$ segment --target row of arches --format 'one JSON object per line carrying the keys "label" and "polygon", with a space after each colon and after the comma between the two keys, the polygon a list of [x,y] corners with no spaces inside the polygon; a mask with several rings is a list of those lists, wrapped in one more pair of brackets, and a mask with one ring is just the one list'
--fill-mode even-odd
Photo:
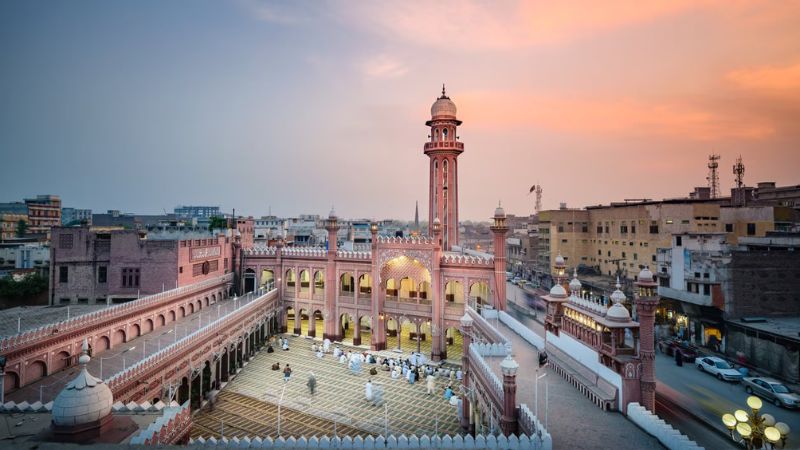
{"label": "row of arches", "polygon": [[[227,297],[225,292],[221,291],[193,299],[165,311],[144,319],[137,323],[126,325],[116,329],[105,335],[90,337],[89,348],[90,356],[95,356],[112,349],[117,346],[152,332],[170,323],[192,314]],[[22,374],[12,368],[7,368],[4,374],[4,392],[8,393],[21,387],[35,382],[47,376],[70,367],[76,363],[80,354],[80,350],[72,354],[66,350],[61,350],[46,357],[29,361]],[[81,345],[77,345],[78,350]]]}
{"label": "row of arches", "polygon": [[[388,317],[385,321],[386,348],[419,351],[430,354],[433,336],[431,323],[423,321],[413,321],[407,317],[398,318]],[[352,314],[346,312],[341,314],[336,318],[338,335],[342,343],[349,345],[367,345],[371,344],[373,321],[372,316],[367,314],[361,315],[356,319]],[[297,310],[290,306],[284,309],[284,322],[289,332],[297,335],[313,337],[321,337],[324,333],[324,324],[325,320],[320,310],[311,310],[304,308]],[[460,331],[455,327],[450,327],[444,330],[444,342],[447,354],[460,356],[462,351],[461,345],[462,341]]]}

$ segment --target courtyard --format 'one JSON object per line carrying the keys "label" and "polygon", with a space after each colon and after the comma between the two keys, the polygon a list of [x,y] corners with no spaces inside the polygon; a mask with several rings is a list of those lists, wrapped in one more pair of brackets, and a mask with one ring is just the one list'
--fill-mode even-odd
{"label": "courtyard", "polygon": [[[202,411],[195,416],[192,431],[192,438],[205,437],[273,437],[284,436],[378,435],[387,432],[394,434],[460,434],[457,409],[444,399],[443,392],[450,379],[437,377],[435,393],[427,396],[425,381],[411,385],[403,379],[391,379],[390,372],[381,370],[377,365],[364,364],[360,373],[353,374],[346,364],[340,364],[330,353],[318,359],[311,349],[313,343],[321,344],[321,340],[302,337],[288,336],[290,351],[283,351],[276,347],[274,354],[261,350],[218,395],[213,407]],[[365,399],[365,383],[371,379],[374,387],[383,387],[384,406],[376,406]],[[369,353],[380,356],[409,357],[410,352],[381,351]],[[315,395],[311,395],[306,384],[312,371],[317,382]],[[293,371],[289,381],[284,383],[282,370],[288,363]],[[343,351],[364,349],[340,344]],[[273,363],[280,363],[281,371],[271,371]],[[379,369],[377,375],[368,375],[371,367]]]}

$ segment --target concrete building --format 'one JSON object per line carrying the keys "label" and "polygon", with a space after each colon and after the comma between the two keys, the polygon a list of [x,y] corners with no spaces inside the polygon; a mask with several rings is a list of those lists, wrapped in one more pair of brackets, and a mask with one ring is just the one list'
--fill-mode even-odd
{"label": "concrete building", "polygon": [[80,209],[65,207],[62,211],[61,225],[66,226],[71,224],[76,225],[82,224],[92,226],[92,209]]}
{"label": "concrete building", "polygon": [[28,214],[28,209],[26,204],[21,202],[11,202],[9,203],[0,203],[0,241],[14,240],[25,236],[18,236],[18,224],[20,220],[26,223],[26,229],[29,223]]}
{"label": "concrete building", "polygon": [[725,234],[726,242],[735,245],[740,237],[755,236],[765,236],[767,232],[775,230],[776,226],[784,227],[795,220],[791,209],[778,206],[754,206],[734,207],[718,200],[689,199],[674,199],[659,201],[640,201],[588,207],[584,209],[565,209],[544,211],[539,214],[539,265],[542,271],[536,274],[541,278],[551,278],[546,270],[553,265],[557,255],[562,254],[569,268],[588,269],[611,280],[617,275],[630,287],[640,269],[646,265],[656,265],[657,248],[670,248],[673,234],[721,232]]}
{"label": "concrete building", "polygon": [[278,216],[268,215],[254,220],[254,242],[269,245],[268,243],[273,240],[283,237],[284,223],[283,219],[276,217]]}
{"label": "concrete building", "polygon": [[50,228],[61,225],[61,202],[60,197],[53,195],[37,195],[36,198],[28,199],[24,199],[28,209],[29,224],[28,231],[29,234],[38,234],[45,235],[49,241],[50,237]]}
{"label": "concrete building", "polygon": [[233,236],[213,235],[207,232],[202,235],[186,235],[180,240],[171,235],[162,240],[157,233],[146,233],[134,230],[97,231],[88,227],[54,227],[50,259],[50,304],[89,303],[111,303],[129,301],[138,297],[157,293],[163,290],[188,285],[233,271]]}
{"label": "concrete building", "polygon": [[219,206],[178,206],[174,208],[174,214],[177,218],[188,219],[196,218],[203,219],[209,219],[212,217],[222,217]]}

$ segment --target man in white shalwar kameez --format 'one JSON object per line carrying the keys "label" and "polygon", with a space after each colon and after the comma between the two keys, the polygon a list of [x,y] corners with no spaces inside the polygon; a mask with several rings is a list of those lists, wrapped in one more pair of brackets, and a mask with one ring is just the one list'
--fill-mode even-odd
{"label": "man in white shalwar kameez", "polygon": [[371,379],[369,379],[367,383],[365,385],[365,394],[366,400],[371,402],[373,399],[373,388],[371,383]]}

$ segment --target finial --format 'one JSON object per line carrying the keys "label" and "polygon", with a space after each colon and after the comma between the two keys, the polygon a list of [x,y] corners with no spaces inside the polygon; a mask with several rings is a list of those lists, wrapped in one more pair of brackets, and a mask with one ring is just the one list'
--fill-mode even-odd
{"label": "finial", "polygon": [[446,96],[446,92],[445,85],[443,82],[442,92],[442,96],[444,97]]}
{"label": "finial", "polygon": [[619,290],[621,287],[619,276],[620,275],[617,275],[616,280],[616,288]]}
{"label": "finial", "polygon": [[573,278],[577,278],[577,270],[575,267],[573,273]]}
{"label": "finial", "polygon": [[82,353],[80,357],[79,356],[78,361],[80,365],[85,367],[89,362],[91,358],[90,357],[88,353],[89,349],[88,342],[86,337],[84,337],[82,347]]}

